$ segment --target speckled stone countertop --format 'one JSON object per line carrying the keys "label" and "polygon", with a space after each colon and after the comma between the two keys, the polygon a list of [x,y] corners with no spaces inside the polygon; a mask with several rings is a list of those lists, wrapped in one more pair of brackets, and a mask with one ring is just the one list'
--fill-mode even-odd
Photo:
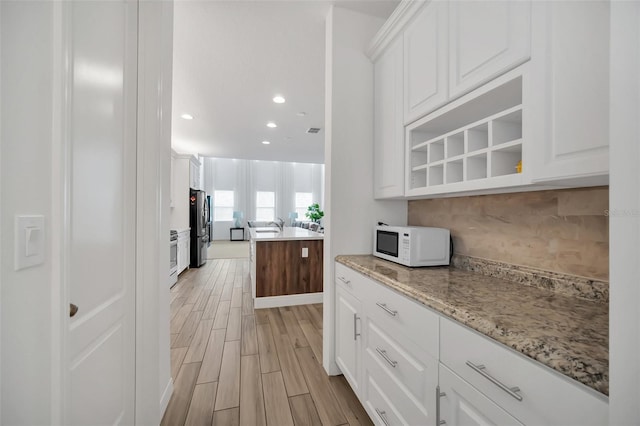
{"label": "speckled stone countertop", "polygon": [[608,354],[608,304],[584,300],[543,289],[472,272],[446,267],[409,268],[368,255],[336,256],[337,261],[481,333],[606,395],[609,391]]}

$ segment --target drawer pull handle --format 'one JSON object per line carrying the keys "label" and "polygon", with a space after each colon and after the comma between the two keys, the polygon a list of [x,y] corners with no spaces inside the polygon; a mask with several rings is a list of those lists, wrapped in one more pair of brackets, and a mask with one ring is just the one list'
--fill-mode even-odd
{"label": "drawer pull handle", "polygon": [[358,339],[356,338],[361,335],[361,334],[357,332],[357,320],[360,319],[356,316],[358,315],[354,313],[353,316],[354,326],[353,324],[354,334],[354,341]]}
{"label": "drawer pull handle", "polygon": [[523,397],[516,392],[520,392],[520,387],[508,387],[492,376],[485,371],[486,367],[483,365],[476,365],[469,361],[465,364],[481,375],[493,383],[501,389],[517,400],[522,402]]}
{"label": "drawer pull handle", "polygon": [[436,385],[436,425],[445,425],[447,421],[439,419],[441,415],[440,404],[440,398],[446,396],[446,392],[440,392],[440,387]]}
{"label": "drawer pull handle", "polygon": [[339,276],[336,278],[342,282],[347,285],[350,285],[351,281],[344,278],[344,277]]}
{"label": "drawer pull handle", "polygon": [[393,310],[389,309],[385,303],[376,303],[377,306],[381,308],[386,312],[392,316],[396,316],[398,312],[395,310]]}
{"label": "drawer pull handle", "polygon": [[384,360],[388,363],[394,368],[395,368],[398,362],[390,359],[386,352],[386,350],[383,350],[377,347],[376,350]]}
{"label": "drawer pull handle", "polygon": [[378,415],[382,420],[385,425],[385,426],[389,426],[389,423],[386,417],[386,412],[384,411],[382,411],[377,408],[375,410]]}

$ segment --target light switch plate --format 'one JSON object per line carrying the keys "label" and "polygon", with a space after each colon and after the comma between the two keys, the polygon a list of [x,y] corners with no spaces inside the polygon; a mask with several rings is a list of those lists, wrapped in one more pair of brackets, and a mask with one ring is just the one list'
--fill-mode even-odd
{"label": "light switch plate", "polygon": [[303,248],[302,249],[302,257],[304,258],[308,257],[308,249],[309,248],[305,247]]}
{"label": "light switch plate", "polygon": [[14,256],[15,262],[15,271],[38,265],[44,263],[45,232],[44,231],[44,216],[38,215],[23,215],[15,217],[15,228],[14,232],[15,244],[15,252]]}

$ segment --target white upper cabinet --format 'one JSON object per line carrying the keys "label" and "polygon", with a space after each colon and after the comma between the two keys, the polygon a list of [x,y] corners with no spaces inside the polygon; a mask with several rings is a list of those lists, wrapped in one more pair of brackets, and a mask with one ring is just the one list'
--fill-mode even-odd
{"label": "white upper cabinet", "polygon": [[[373,40],[369,52],[375,63],[375,198],[422,197],[495,193],[515,187],[547,189],[554,186],[578,187],[608,184],[610,3],[602,0],[533,2],[529,0],[498,1],[476,0],[415,2],[408,0],[401,2]],[[404,139],[400,134],[400,125],[405,127]],[[404,169],[404,179],[399,177],[398,169]],[[404,183],[404,195],[398,187]]]}
{"label": "white upper cabinet", "polygon": [[610,6],[608,1],[592,1],[564,2],[544,2],[534,5],[533,52],[535,59],[532,77],[534,87],[541,89],[532,94],[537,113],[533,127],[537,147],[533,151],[533,182],[545,182],[579,178],[592,184],[608,184],[609,158],[609,20]]}
{"label": "white upper cabinet", "polygon": [[447,3],[442,1],[433,1],[423,8],[407,27],[403,34],[404,40],[404,123],[407,124],[421,117],[438,106],[444,104],[447,99]]}
{"label": "white upper cabinet", "polygon": [[455,97],[464,93],[528,60],[530,56],[531,18],[531,3],[527,1],[491,1],[476,0],[472,1],[453,1],[449,3],[449,29],[450,33],[449,60],[449,88],[451,97]]}
{"label": "white upper cabinet", "polygon": [[374,195],[376,199],[396,197],[402,197],[404,193],[404,137],[403,114],[403,49],[402,37],[398,37],[390,47],[379,57],[374,66],[375,89],[374,112]]}
{"label": "white upper cabinet", "polygon": [[202,190],[203,188],[201,176],[201,161],[194,156],[193,155],[190,159],[189,173],[190,181],[190,188]]}

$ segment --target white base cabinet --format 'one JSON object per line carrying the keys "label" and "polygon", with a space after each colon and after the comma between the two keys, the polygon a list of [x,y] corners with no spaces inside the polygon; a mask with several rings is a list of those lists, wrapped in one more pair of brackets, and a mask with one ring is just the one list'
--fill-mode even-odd
{"label": "white base cabinet", "polygon": [[336,362],[375,424],[386,426],[393,425],[577,425],[592,426],[608,424],[608,399],[597,392],[440,314],[337,262],[335,266],[336,300]]}
{"label": "white base cabinet", "polygon": [[189,267],[190,261],[190,229],[186,229],[179,232],[178,231],[177,253],[177,259],[178,269],[177,273],[180,274],[184,270]]}
{"label": "white base cabinet", "polygon": [[497,425],[504,426],[515,425],[522,426],[520,422],[476,389],[459,377],[445,366],[440,363],[439,376],[439,421],[446,425],[473,426]]}
{"label": "white base cabinet", "polygon": [[347,380],[357,392],[360,383],[361,357],[361,335],[360,331],[361,327],[361,310],[360,301],[354,296],[349,293],[341,284],[337,284],[336,291],[336,300],[335,323],[337,332],[335,345],[336,355],[336,362]]}
{"label": "white base cabinet", "polygon": [[438,315],[428,310],[337,262],[335,269],[336,299],[335,339],[336,343],[336,362],[374,422],[381,425],[435,425],[436,388],[438,377],[437,349],[438,345]]}

